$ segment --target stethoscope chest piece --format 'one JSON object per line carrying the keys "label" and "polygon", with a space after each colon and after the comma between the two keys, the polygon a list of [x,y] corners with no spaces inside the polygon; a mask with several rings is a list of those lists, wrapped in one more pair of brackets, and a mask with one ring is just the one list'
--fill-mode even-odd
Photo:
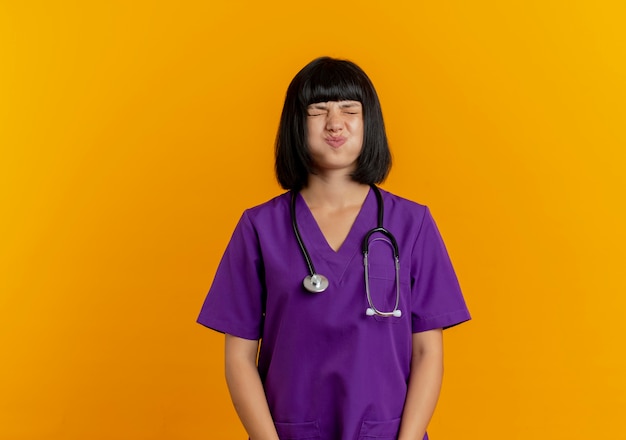
{"label": "stethoscope chest piece", "polygon": [[312,293],[319,293],[324,291],[328,288],[329,283],[328,279],[324,276],[319,274],[315,274],[304,277],[303,284],[306,290]]}

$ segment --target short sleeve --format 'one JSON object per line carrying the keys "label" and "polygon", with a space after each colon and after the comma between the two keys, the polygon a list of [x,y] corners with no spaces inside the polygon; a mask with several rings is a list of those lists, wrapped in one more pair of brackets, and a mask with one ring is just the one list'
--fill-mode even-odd
{"label": "short sleeve", "polygon": [[246,339],[255,340],[262,337],[264,285],[262,278],[262,262],[257,234],[246,212],[244,212],[235,229],[219,265],[214,280],[203,305],[197,321],[201,324],[217,331],[234,335]]}
{"label": "short sleeve", "polygon": [[448,328],[470,319],[470,315],[466,305],[454,270],[443,241],[429,210],[427,208],[413,249],[411,265],[412,303],[412,329],[414,333],[439,328]]}

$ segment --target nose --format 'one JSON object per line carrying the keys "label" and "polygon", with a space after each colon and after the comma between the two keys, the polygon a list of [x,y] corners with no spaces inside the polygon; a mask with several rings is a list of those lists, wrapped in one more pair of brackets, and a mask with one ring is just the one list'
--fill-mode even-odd
{"label": "nose", "polygon": [[340,131],[343,127],[343,120],[341,114],[339,110],[334,108],[330,108],[327,115],[326,125],[326,129],[333,132]]}

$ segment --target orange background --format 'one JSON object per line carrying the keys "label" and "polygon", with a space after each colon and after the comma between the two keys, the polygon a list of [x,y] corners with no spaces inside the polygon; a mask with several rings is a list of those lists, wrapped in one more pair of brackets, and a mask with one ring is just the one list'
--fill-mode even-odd
{"label": "orange background", "polygon": [[626,4],[620,0],[334,2],[295,2],[115,1],[0,2],[0,356],[0,439],[245,439],[229,401],[223,379],[222,337],[194,323],[223,250],[243,209],[264,201],[280,191],[273,177],[273,142],[285,90],[292,76],[313,57],[328,55],[353,59],[371,76],[382,102],[396,165],[384,188],[430,206],[448,245],[474,320],[446,333],[446,378],[440,404],[430,428],[432,439],[626,439],[623,417],[626,412],[625,158],[626,140]]}

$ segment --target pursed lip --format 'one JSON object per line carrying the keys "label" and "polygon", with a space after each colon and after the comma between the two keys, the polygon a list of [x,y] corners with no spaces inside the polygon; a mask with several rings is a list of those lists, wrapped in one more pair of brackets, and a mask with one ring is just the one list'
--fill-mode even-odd
{"label": "pursed lip", "polygon": [[336,137],[329,137],[325,138],[325,142],[332,147],[339,147],[343,145],[347,140],[347,138],[340,136]]}

